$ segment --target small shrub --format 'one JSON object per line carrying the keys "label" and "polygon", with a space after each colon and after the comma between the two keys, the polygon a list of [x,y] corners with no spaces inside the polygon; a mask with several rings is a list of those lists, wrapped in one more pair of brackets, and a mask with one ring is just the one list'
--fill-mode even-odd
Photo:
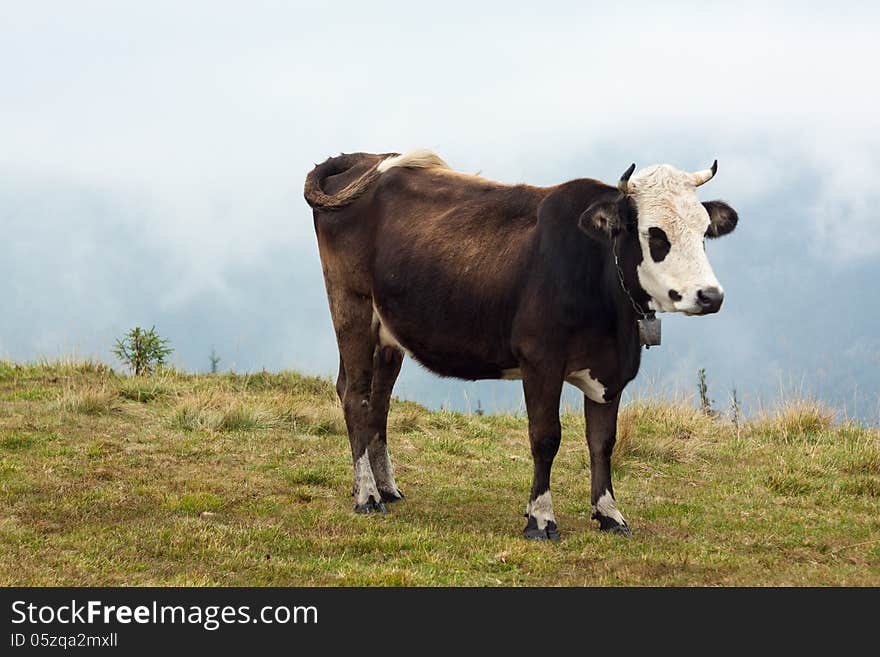
{"label": "small shrub", "polygon": [[212,346],[211,352],[209,357],[210,363],[210,373],[215,375],[218,371],[218,366],[221,359],[216,353]]}
{"label": "small shrub", "polygon": [[139,376],[151,374],[166,363],[166,359],[174,350],[168,346],[170,340],[160,337],[155,331],[155,326],[147,331],[135,326],[123,339],[117,339],[113,352],[124,364],[131,368],[135,376]]}
{"label": "small shrub", "polygon": [[734,387],[731,394],[731,419],[738,436],[740,429],[741,405],[737,392],[737,389]]}
{"label": "small shrub", "polygon": [[705,368],[698,369],[698,390],[700,401],[700,407],[702,412],[706,415],[712,417],[716,416],[717,412],[712,407],[712,401],[709,397]]}

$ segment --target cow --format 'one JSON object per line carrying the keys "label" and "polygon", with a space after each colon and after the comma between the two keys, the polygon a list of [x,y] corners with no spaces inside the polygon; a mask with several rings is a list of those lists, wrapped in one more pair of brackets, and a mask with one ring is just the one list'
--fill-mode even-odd
{"label": "cow", "polygon": [[610,468],[621,393],[639,370],[642,346],[658,343],[655,312],[703,315],[719,312],[724,294],[705,253],[705,239],[729,234],[739,221],[735,210],[722,201],[699,202],[695,189],[715,176],[718,164],[692,174],[665,164],[626,170],[615,187],[587,177],[548,187],[501,183],[453,170],[433,151],[419,150],[401,154],[344,153],[315,166],[305,179],[304,197],[311,207],[332,321],[341,357],[337,385],[351,446],[355,512],[386,512],[386,504],[403,498],[388,454],[386,427],[392,390],[406,353],[437,375],[471,380],[521,379],[528,418],[528,431],[534,470],[524,532],[528,539],[559,540],[550,491],[551,466],[560,444],[560,397],[565,381],[583,391],[587,442],[591,465],[591,511],[601,530],[628,536],[632,533],[615,500]]}

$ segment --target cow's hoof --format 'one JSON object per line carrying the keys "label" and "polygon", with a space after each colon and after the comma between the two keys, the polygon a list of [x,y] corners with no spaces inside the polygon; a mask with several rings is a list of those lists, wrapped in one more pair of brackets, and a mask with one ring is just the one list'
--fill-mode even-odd
{"label": "cow's hoof", "polygon": [[560,535],[556,523],[549,520],[543,529],[539,529],[537,521],[533,516],[529,516],[527,524],[523,531],[526,538],[530,540],[542,540],[559,541]]}
{"label": "cow's hoof", "polygon": [[632,536],[632,533],[627,524],[621,524],[615,520],[606,516],[599,515],[595,515],[592,517],[600,522],[600,531],[604,531],[623,536],[628,537]]}
{"label": "cow's hoof", "polygon": [[357,514],[368,514],[377,512],[382,514],[386,514],[387,510],[385,506],[382,502],[375,502],[372,495],[365,504],[357,504],[354,509]]}
{"label": "cow's hoof", "polygon": [[403,493],[400,489],[396,489],[396,492],[393,492],[381,490],[380,493],[383,502],[387,503],[391,503],[405,499],[405,495]]}
{"label": "cow's hoof", "polygon": [[613,527],[609,527],[608,529],[604,529],[600,527],[600,531],[605,531],[610,532],[619,536],[624,536],[628,537],[632,536],[632,530],[626,525],[616,525]]}

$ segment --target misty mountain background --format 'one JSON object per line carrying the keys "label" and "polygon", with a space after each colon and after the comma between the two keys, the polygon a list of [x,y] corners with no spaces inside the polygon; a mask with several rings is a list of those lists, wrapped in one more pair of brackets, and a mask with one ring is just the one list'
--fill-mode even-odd
{"label": "misty mountain background", "polygon": [[[421,9],[401,4],[320,6],[311,4],[241,3],[136,4],[93,2],[71,10],[66,4],[3,5],[7,19],[0,28],[0,350],[0,358],[21,360],[79,355],[118,365],[110,351],[116,338],[135,325],[154,326],[175,348],[172,363],[187,370],[207,371],[213,346],[223,371],[292,370],[335,376],[337,356],[309,209],[302,198],[302,180],[313,164],[341,151],[399,151],[431,147],[457,169],[508,182],[550,185],[583,176],[614,182],[633,160],[640,167],[661,162],[696,171],[719,159],[719,175],[698,191],[702,200],[725,199],[741,214],[735,233],[707,244],[710,261],[725,290],[725,306],[717,316],[694,318],[663,315],[663,346],[644,352],[642,369],[628,396],[694,394],[697,370],[705,367],[715,407],[726,409],[734,386],[747,411],[770,407],[781,399],[811,396],[868,423],[880,420],[880,312],[878,306],[880,176],[877,11],[867,4],[833,12],[816,5],[795,16],[757,3],[734,9],[638,4],[617,10],[563,6],[542,10],[498,4]],[[408,358],[394,393],[436,408],[523,410],[521,387],[516,381],[471,383],[434,377]],[[580,396],[570,387],[565,402],[577,406]]]}

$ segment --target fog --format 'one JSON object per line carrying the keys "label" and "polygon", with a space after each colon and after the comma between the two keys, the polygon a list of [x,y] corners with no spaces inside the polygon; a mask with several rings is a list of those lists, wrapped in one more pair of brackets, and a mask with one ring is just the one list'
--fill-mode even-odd
{"label": "fog", "polygon": [[[582,3],[512,9],[510,3],[452,4],[422,8],[402,3],[175,3],[2,3],[0,67],[0,357],[21,360],[74,355],[118,363],[110,353],[115,338],[134,325],[153,326],[172,341],[176,366],[206,371],[212,346],[221,357],[220,368],[241,371],[292,368],[329,376],[338,363],[309,210],[302,198],[303,177],[313,164],[341,151],[397,151],[429,146],[456,168],[507,182],[553,184],[584,175],[614,181],[631,162],[702,169],[718,157],[719,175],[699,190],[702,199],[723,198],[740,211],[740,225],[731,236],[709,243],[709,257],[727,296],[721,314],[704,318],[664,317],[664,345],[646,352],[632,395],[689,395],[696,390],[696,370],[705,367],[715,404],[726,408],[732,388],[752,411],[791,396],[812,396],[866,421],[880,418],[880,344],[876,284],[880,251],[880,153],[877,12],[871,5],[804,6],[797,12],[747,3],[728,8],[629,2],[622,8],[588,8]],[[492,410],[522,408],[520,387],[513,382],[467,383],[435,377],[408,360],[395,393],[434,406]]]}

